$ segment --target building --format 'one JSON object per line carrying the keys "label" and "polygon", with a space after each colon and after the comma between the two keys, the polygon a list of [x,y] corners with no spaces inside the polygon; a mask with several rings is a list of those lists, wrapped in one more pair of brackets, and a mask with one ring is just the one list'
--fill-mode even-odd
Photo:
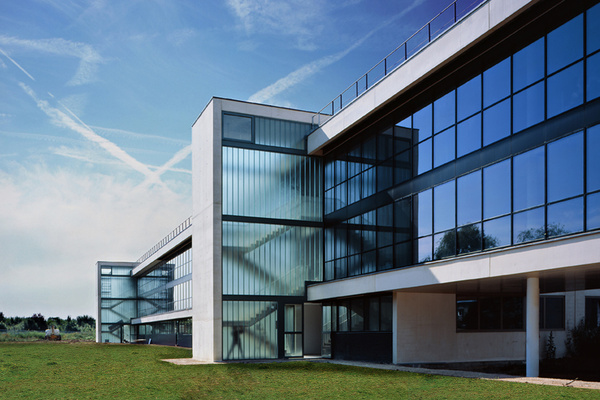
{"label": "building", "polygon": [[217,98],[211,100],[193,125],[193,216],[135,263],[99,263],[98,341],[146,340],[191,345],[196,360],[260,359],[316,355],[410,364],[486,361],[526,360],[528,376],[537,376],[539,358],[551,331],[561,356],[568,330],[583,320],[597,325],[600,320],[600,67],[600,6],[596,1],[522,0],[487,0],[467,10],[456,2],[328,105],[323,114]]}

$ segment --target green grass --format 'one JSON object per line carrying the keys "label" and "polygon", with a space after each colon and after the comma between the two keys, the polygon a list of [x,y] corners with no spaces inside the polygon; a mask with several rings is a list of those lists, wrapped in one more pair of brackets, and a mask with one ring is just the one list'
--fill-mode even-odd
{"label": "green grass", "polygon": [[191,357],[190,350],[159,346],[98,344],[86,342],[40,342],[22,343],[0,343],[0,399],[192,399],[199,398],[222,399],[365,399],[508,399],[599,399],[599,391],[503,382],[446,377],[306,362],[231,364],[180,366],[165,363],[160,359]]}

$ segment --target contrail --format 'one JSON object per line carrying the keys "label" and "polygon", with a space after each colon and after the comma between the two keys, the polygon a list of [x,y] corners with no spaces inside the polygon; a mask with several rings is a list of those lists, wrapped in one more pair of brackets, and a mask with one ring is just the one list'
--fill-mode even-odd
{"label": "contrail", "polygon": [[35,81],[35,78],[30,74],[21,66],[14,60],[5,52],[1,49],[0,48],[0,53],[1,53],[16,66],[25,74],[32,80]]}

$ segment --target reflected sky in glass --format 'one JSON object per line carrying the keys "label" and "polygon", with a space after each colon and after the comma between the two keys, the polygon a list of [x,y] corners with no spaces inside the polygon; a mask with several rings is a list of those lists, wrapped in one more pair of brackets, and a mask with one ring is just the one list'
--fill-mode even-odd
{"label": "reflected sky in glass", "polygon": [[544,200],[545,179],[544,174],[544,148],[541,147],[514,157],[513,162],[513,194],[514,210],[516,211],[543,204]]}
{"label": "reflected sky in glass", "polygon": [[434,167],[437,167],[451,161],[455,159],[455,126],[434,136]]}
{"label": "reflected sky in glass", "polygon": [[598,4],[586,11],[587,21],[586,22],[587,28],[587,44],[587,53],[589,54],[599,49],[600,49],[600,4]]}
{"label": "reflected sky in glass", "polygon": [[548,226],[547,228],[549,237],[558,236],[581,231],[583,230],[583,197],[577,198],[557,203],[548,206]]}
{"label": "reflected sky in glass", "polygon": [[455,93],[456,92],[452,91],[445,95],[434,102],[434,127],[435,133],[439,132],[455,123]]}
{"label": "reflected sky in glass", "polygon": [[413,128],[415,136],[415,140],[419,142],[431,136],[433,124],[432,123],[432,105],[430,104],[413,114]]}
{"label": "reflected sky in glass", "polygon": [[486,249],[511,245],[511,217],[509,216],[504,217],[484,222],[483,226],[484,240],[484,248]]}
{"label": "reflected sky in glass", "polygon": [[583,15],[579,15],[568,22],[562,25],[547,35],[547,73],[550,74],[583,57]]}
{"label": "reflected sky in glass", "polygon": [[420,236],[428,235],[432,233],[432,189],[417,194],[417,222],[417,234],[420,238]]}
{"label": "reflected sky in glass", "polygon": [[454,180],[438,186],[434,188],[434,232],[439,232],[454,228],[455,224],[455,182]]}
{"label": "reflected sky in glass", "polygon": [[507,99],[484,111],[483,116],[484,121],[483,124],[483,145],[486,146],[510,135],[511,131],[511,110],[510,105],[511,103],[510,99]]}
{"label": "reflected sky in glass", "polygon": [[544,219],[544,207],[534,209],[516,214],[513,215],[514,229],[513,241],[515,244],[545,238]]}
{"label": "reflected sky in glass", "polygon": [[600,125],[597,125],[587,130],[587,190],[588,192],[600,190]]}
{"label": "reflected sky in glass", "polygon": [[495,103],[500,100],[505,98],[511,94],[510,77],[511,73],[510,69],[511,63],[511,58],[509,57],[487,70],[483,74],[483,91],[484,107],[487,107]]}
{"label": "reflected sky in glass", "polygon": [[457,88],[457,116],[459,121],[460,121],[481,110],[481,98],[482,94],[481,79],[481,75],[479,75]]}
{"label": "reflected sky in glass", "polygon": [[413,158],[417,170],[417,174],[421,174],[428,171],[432,169],[432,139],[428,139],[421,143],[414,148],[414,154]]}
{"label": "reflected sky in glass", "polygon": [[587,101],[600,97],[600,73],[597,71],[600,71],[600,53],[593,55],[587,59],[587,91],[586,95]]}
{"label": "reflected sky in glass", "polygon": [[457,179],[457,222],[458,226],[472,223],[481,220],[481,171],[477,171],[475,172]]}
{"label": "reflected sky in glass", "polygon": [[575,196],[583,193],[583,132],[580,132],[548,144],[547,164],[548,182],[548,202],[553,202],[562,199]]}
{"label": "reflected sky in glass", "polygon": [[459,124],[457,128],[457,158],[481,148],[481,112],[475,115]]}
{"label": "reflected sky in glass", "polygon": [[[584,93],[583,88],[584,84],[583,79],[584,74],[582,61],[572,66],[548,78],[547,89],[547,108],[548,118],[552,117],[582,104],[584,99]],[[596,70],[596,75],[599,73]]]}
{"label": "reflected sky in glass", "polygon": [[586,204],[587,218],[586,225],[587,230],[596,229],[600,229],[600,193],[596,193],[587,196],[587,206]]}
{"label": "reflected sky in glass", "polygon": [[517,94],[513,98],[513,130],[515,133],[534,125],[544,120],[544,83],[543,81]]}
{"label": "reflected sky in glass", "polygon": [[509,213],[511,210],[511,169],[510,160],[506,160],[483,169],[483,204],[484,220],[496,216]]}
{"label": "reflected sky in glass", "polygon": [[544,38],[541,38],[513,55],[513,93],[535,82],[544,77]]}

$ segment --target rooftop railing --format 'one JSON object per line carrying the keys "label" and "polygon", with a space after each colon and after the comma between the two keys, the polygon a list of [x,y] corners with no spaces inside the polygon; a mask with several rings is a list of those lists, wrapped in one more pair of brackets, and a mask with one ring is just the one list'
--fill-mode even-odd
{"label": "rooftop railing", "polygon": [[318,127],[359,97],[383,78],[404,63],[428,44],[455,24],[480,4],[489,0],[455,0],[426,24],[362,76],[313,116],[312,120],[313,126]]}
{"label": "rooftop railing", "polygon": [[137,261],[137,263],[141,264],[178,236],[186,230],[191,226],[191,217],[189,217],[176,228],[168,235],[150,249],[140,257]]}

